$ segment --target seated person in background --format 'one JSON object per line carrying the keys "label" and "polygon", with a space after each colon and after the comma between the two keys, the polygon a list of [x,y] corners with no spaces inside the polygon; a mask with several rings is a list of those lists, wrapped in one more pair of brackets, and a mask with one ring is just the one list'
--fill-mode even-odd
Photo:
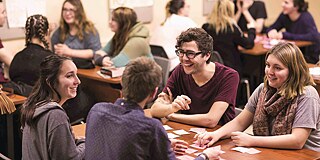
{"label": "seated person in background", "polygon": [[130,60],[138,57],[145,56],[153,59],[150,48],[147,38],[149,37],[149,31],[141,22],[137,22],[137,16],[134,10],[130,8],[124,7],[119,7],[112,11],[112,16],[109,25],[111,29],[115,33],[113,37],[102,50],[96,52],[94,59],[95,59],[95,64],[102,66],[111,67],[109,66],[121,67],[125,66]]}
{"label": "seated person in background", "polygon": [[[158,98],[152,106],[151,111],[152,116],[161,118],[162,117],[166,117],[170,120],[188,124],[213,128],[218,124],[223,125],[231,120],[235,117],[235,110],[234,110],[237,91],[239,80],[239,74],[234,70],[221,64],[210,62],[213,41],[212,37],[200,28],[190,28],[180,34],[177,39],[176,52],[179,57],[181,63],[173,72],[167,82],[166,86],[158,96]],[[174,113],[182,109],[181,114]]]}
{"label": "seated person in background", "polygon": [[15,93],[25,96],[28,96],[36,82],[39,78],[40,74],[40,63],[49,55],[53,54],[49,49],[49,24],[47,18],[41,15],[35,15],[28,17],[25,27],[25,36],[26,36],[25,40],[26,48],[16,54],[13,59],[11,65],[9,69],[10,77],[11,81],[3,85],[6,87],[10,87],[14,89]]}
{"label": "seated person in background", "polygon": [[[304,52],[304,57],[308,63],[317,63],[319,59],[320,45],[320,36],[317,29],[315,22],[311,14],[307,11],[308,7],[308,3],[303,0],[284,0],[282,3],[283,10],[274,24],[270,26],[267,30],[268,36],[270,38],[276,39],[299,40],[311,41],[315,44],[308,48],[307,52]],[[285,32],[279,31],[284,28]]]}
{"label": "seated person in background", "polygon": [[71,59],[54,54],[52,54],[44,59],[44,60],[40,65],[40,77],[35,86],[31,94],[23,105],[21,115],[21,123],[23,132],[22,143],[22,159],[28,160],[39,159],[72,159],[79,160],[84,158],[84,152],[85,148],[84,139],[75,139],[67,116],[62,106],[67,100],[76,96],[77,92],[77,88],[80,83],[80,81],[77,76],[77,68]]}
{"label": "seated person in background", "polygon": [[213,45],[213,50],[218,52],[221,56],[225,65],[234,69],[242,76],[242,64],[240,56],[240,52],[238,46],[248,49],[253,48],[254,44],[255,34],[254,20],[248,23],[248,37],[245,37],[241,30],[238,26],[234,19],[234,4],[229,0],[220,0],[214,2],[213,8],[211,13],[208,18],[208,22],[202,25],[202,27],[206,32],[212,36],[215,41]]}
{"label": "seated person in background", "polygon": [[[9,67],[14,55],[11,53],[5,48],[4,47],[2,43],[1,38],[0,39],[0,83],[4,83],[9,81],[4,77],[4,69],[2,64],[3,62],[6,67]],[[0,28],[1,26],[2,28],[6,21],[6,12],[4,4],[2,1],[3,0],[0,0]]]}
{"label": "seated person in background", "polygon": [[[206,140],[210,140],[208,147],[221,138],[231,138],[233,142],[237,146],[252,146],[272,148],[291,149],[297,149],[306,148],[320,152],[320,101],[318,93],[313,86],[314,83],[309,73],[307,65],[299,48],[293,44],[289,43],[280,43],[272,48],[266,55],[265,80],[253,93],[244,109],[235,119],[213,132],[209,132],[195,136],[203,144]],[[254,136],[242,132],[253,123],[253,130]]]}
{"label": "seated person in background", "polygon": [[59,27],[53,34],[51,39],[52,47],[53,51],[57,54],[67,56],[72,58],[78,68],[94,68],[94,64],[92,62],[93,57],[95,52],[96,51],[101,49],[101,44],[99,34],[92,22],[87,19],[84,9],[80,0],[65,0],[63,4]]}
{"label": "seated person in background", "polygon": [[164,22],[158,27],[154,30],[150,40],[150,44],[161,46],[163,47],[166,52],[168,57],[170,60],[170,71],[172,71],[180,62],[179,63],[179,58],[175,53],[175,47],[176,39],[181,33],[189,28],[197,27],[197,25],[193,20],[189,18],[189,14],[190,6],[191,5],[187,4],[185,0],[172,0],[167,3],[165,10],[166,8],[166,18]]}
{"label": "seated person in background", "polygon": [[[134,59],[128,63],[122,77],[122,88],[124,98],[118,99],[114,104],[110,103],[99,103],[94,106],[89,113],[86,126],[86,144],[85,159],[106,159],[104,158],[121,160],[134,159],[157,160],[176,159],[174,153],[171,148],[167,134],[162,125],[158,120],[146,117],[143,110],[144,106],[149,102],[153,100],[157,92],[157,87],[161,80],[161,68],[153,60],[143,57]],[[218,157],[219,153],[215,152],[215,153],[204,151],[210,157]],[[204,159],[203,154],[196,159]]]}
{"label": "seated person in background", "polygon": [[267,19],[267,14],[265,5],[263,1],[251,0],[236,0],[234,1],[235,7],[235,19],[241,30],[245,32],[248,32],[248,29],[247,24],[253,21],[255,22],[255,25],[256,33],[260,33],[263,32],[265,19]]}

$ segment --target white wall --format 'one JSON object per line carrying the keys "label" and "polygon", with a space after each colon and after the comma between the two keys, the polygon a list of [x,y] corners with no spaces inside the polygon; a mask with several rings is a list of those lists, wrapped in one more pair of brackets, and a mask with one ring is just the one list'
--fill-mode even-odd
{"label": "white wall", "polygon": [[[104,45],[111,38],[113,34],[110,30],[108,26],[109,13],[108,12],[108,0],[82,0],[86,13],[88,17],[95,25],[99,32],[102,44]],[[153,20],[150,24],[147,24],[147,27],[149,27],[151,35],[154,28],[160,24],[164,20],[165,16],[165,6],[168,0],[154,0],[153,15],[154,15]],[[204,17],[202,13],[203,7],[203,0],[185,0],[191,5],[190,12],[190,17],[197,23],[199,27],[206,21],[206,17]],[[64,0],[46,0],[47,4],[47,16],[50,22],[58,24],[60,17],[61,10],[62,4]],[[273,23],[280,13],[282,9],[281,6],[281,0],[264,0],[266,4],[268,16],[268,20],[266,22],[267,26]],[[319,32],[320,30],[320,12],[319,8],[320,4],[320,0],[308,0],[309,4],[309,10],[314,17],[318,27]],[[18,39],[16,40],[3,41],[4,46],[15,53],[19,51],[24,48],[24,39]]]}

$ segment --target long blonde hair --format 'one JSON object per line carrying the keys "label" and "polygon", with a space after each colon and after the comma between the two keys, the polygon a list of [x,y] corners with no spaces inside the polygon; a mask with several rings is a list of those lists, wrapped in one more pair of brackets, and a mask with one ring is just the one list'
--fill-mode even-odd
{"label": "long blonde hair", "polygon": [[[74,6],[75,6],[76,10],[75,11],[75,26],[78,31],[76,35],[81,41],[84,39],[84,35],[85,33],[87,34],[92,33],[96,36],[97,32],[94,27],[93,23],[87,19],[83,6],[80,0],[65,0],[62,6],[62,9],[66,2],[68,2]],[[59,29],[60,27],[60,33],[59,38],[60,42],[64,42],[69,34],[70,30],[69,26],[65,21],[63,17],[63,11],[61,11],[61,16],[59,24],[60,24]]]}
{"label": "long blonde hair", "polygon": [[[278,93],[288,99],[292,99],[299,95],[303,93],[304,89],[305,86],[310,85],[315,85],[315,84],[309,72],[309,69],[301,51],[300,50],[297,46],[293,44],[288,42],[284,42],[277,45],[267,52],[265,60],[271,55],[275,56],[280,62],[288,68],[289,72],[288,78],[280,88]],[[264,80],[264,85],[265,87],[269,87],[268,81],[267,79],[267,75],[265,75]]]}
{"label": "long blonde hair", "polygon": [[211,13],[208,17],[208,21],[209,25],[211,28],[215,28],[215,30],[217,34],[225,32],[227,32],[228,27],[230,27],[233,32],[234,30],[233,25],[235,24],[236,26],[236,23],[234,19],[234,4],[232,1],[228,0],[216,0],[214,3],[214,5]]}

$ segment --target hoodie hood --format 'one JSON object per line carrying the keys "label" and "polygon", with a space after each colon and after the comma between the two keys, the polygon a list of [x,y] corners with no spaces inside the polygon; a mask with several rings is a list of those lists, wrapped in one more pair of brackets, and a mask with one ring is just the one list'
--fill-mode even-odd
{"label": "hoodie hood", "polygon": [[129,39],[133,37],[137,37],[148,38],[149,36],[149,32],[148,28],[144,26],[140,21],[138,24],[137,22],[136,26],[135,24],[131,30],[130,34],[129,35]]}
{"label": "hoodie hood", "polygon": [[60,109],[64,111],[64,110],[58,103],[54,102],[48,102],[50,103],[45,103],[38,107],[36,109],[33,115],[33,118],[37,118],[38,117],[44,113],[50,110],[55,109]]}

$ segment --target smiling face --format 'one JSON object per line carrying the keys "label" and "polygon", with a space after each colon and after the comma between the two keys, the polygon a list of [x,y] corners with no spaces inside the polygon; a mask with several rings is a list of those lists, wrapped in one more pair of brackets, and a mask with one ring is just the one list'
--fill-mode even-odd
{"label": "smiling face", "polygon": [[279,89],[284,83],[288,78],[289,73],[289,69],[274,56],[275,55],[270,54],[267,59],[266,62],[265,72],[268,82],[269,85],[274,88]]}
{"label": "smiling face", "polygon": [[283,12],[282,10],[283,14],[287,15],[293,13],[298,12],[298,7],[295,7],[294,4],[293,0],[283,0],[282,4]]}
{"label": "smiling face", "polygon": [[[201,54],[197,55],[192,59],[188,58],[185,53],[183,56],[179,57],[179,59],[184,70],[186,74],[193,74],[200,73],[204,68],[206,64],[206,62],[210,57],[210,55],[208,55],[202,56]],[[184,42],[179,49],[180,49],[184,52],[192,52],[196,53],[200,52],[197,45],[195,41],[190,41],[192,42]]]}
{"label": "smiling face", "polygon": [[63,103],[67,100],[71,98],[74,98],[77,94],[77,88],[80,83],[80,81],[78,77],[77,76],[77,68],[74,63],[70,60],[67,60],[62,63],[62,64],[59,75],[58,76],[58,86],[56,87],[57,91],[61,97],[61,102]]}
{"label": "smiling face", "polygon": [[74,24],[76,19],[75,18],[76,7],[71,4],[72,3],[67,2],[63,5],[62,14],[63,18],[65,22],[69,25],[73,25]]}

